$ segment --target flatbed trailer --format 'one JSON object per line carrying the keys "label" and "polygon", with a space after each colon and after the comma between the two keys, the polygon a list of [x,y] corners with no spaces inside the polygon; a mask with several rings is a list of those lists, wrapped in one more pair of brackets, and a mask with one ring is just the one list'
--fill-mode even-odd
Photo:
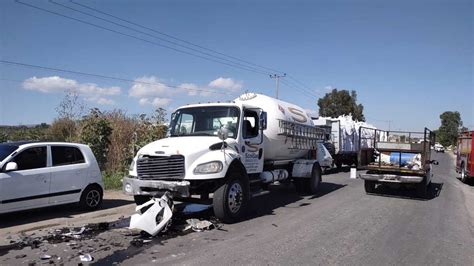
{"label": "flatbed trailer", "polygon": [[362,130],[369,130],[373,131],[373,138],[367,138],[361,137],[359,140],[359,146],[358,159],[359,163],[358,170],[366,170],[367,172],[359,175],[359,178],[363,179],[365,183],[364,187],[367,193],[374,193],[377,185],[382,184],[387,184],[410,185],[416,186],[419,196],[425,197],[427,193],[427,188],[431,181],[431,164],[437,164],[436,161],[431,160],[431,146],[435,141],[435,134],[430,130],[426,128],[421,132],[388,131],[362,127],[359,130],[359,135],[363,137]]}

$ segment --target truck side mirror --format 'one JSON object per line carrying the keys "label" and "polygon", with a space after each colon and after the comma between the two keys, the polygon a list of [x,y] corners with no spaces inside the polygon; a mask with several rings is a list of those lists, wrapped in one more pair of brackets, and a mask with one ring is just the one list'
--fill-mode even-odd
{"label": "truck side mirror", "polygon": [[267,129],[267,112],[262,111],[260,115],[260,121],[259,119],[260,128],[263,130]]}
{"label": "truck side mirror", "polygon": [[18,170],[18,166],[16,162],[8,162],[5,167],[5,172],[15,171]]}
{"label": "truck side mirror", "polygon": [[227,127],[225,126],[223,126],[217,131],[219,139],[222,139],[220,140],[225,141],[228,137],[229,131]]}

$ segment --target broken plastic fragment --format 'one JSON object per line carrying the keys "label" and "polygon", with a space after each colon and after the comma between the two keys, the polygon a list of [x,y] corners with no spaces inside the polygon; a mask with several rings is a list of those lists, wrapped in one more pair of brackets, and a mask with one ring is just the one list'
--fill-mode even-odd
{"label": "broken plastic fragment", "polygon": [[215,228],[215,226],[212,222],[205,220],[199,221],[201,220],[195,219],[189,219],[185,221],[190,225],[185,229],[185,231],[189,229],[189,227],[194,231],[199,232],[206,230],[209,230]]}
{"label": "broken plastic fragment", "polygon": [[173,214],[172,211],[173,205],[172,200],[168,197],[168,193],[166,193],[159,199],[153,198],[149,201],[143,204],[136,207],[136,211],[141,213],[135,214],[131,216],[129,229],[139,229],[144,231],[153,236],[157,235],[160,231],[164,229],[169,222]]}
{"label": "broken plastic fragment", "polygon": [[45,254],[40,257],[42,261],[43,260],[51,259],[51,256],[46,254]]}
{"label": "broken plastic fragment", "polygon": [[84,262],[89,262],[93,261],[93,257],[89,254],[83,254],[85,255],[81,255],[79,256],[81,261]]}

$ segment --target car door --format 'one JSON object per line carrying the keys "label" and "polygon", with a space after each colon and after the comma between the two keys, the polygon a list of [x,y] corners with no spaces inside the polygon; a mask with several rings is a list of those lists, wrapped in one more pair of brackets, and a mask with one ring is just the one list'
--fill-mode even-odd
{"label": "car door", "polygon": [[66,145],[51,145],[50,147],[52,164],[51,165],[51,184],[50,191],[51,195],[50,200],[50,204],[56,204],[79,201],[82,188],[85,186],[87,175],[88,166],[84,158],[84,156],[78,147]]}
{"label": "car door", "polygon": [[248,173],[258,173],[262,172],[263,168],[263,144],[262,133],[259,127],[259,115],[258,110],[254,109],[244,109],[244,117],[242,121],[242,131],[241,137],[244,144],[243,155],[243,163]]}
{"label": "car door", "polygon": [[17,163],[18,170],[6,172],[2,170],[0,174],[0,184],[2,188],[1,206],[2,212],[19,210],[45,206],[49,203],[50,172],[47,166],[47,146],[36,146],[22,150],[14,157],[9,161]]}

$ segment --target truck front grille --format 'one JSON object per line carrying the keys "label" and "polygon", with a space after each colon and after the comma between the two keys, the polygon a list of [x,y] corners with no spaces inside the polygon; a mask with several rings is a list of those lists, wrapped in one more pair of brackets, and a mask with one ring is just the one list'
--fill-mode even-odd
{"label": "truck front grille", "polygon": [[137,171],[139,179],[179,179],[184,177],[185,175],[184,156],[180,155],[173,155],[171,156],[145,156],[138,159],[137,164]]}

